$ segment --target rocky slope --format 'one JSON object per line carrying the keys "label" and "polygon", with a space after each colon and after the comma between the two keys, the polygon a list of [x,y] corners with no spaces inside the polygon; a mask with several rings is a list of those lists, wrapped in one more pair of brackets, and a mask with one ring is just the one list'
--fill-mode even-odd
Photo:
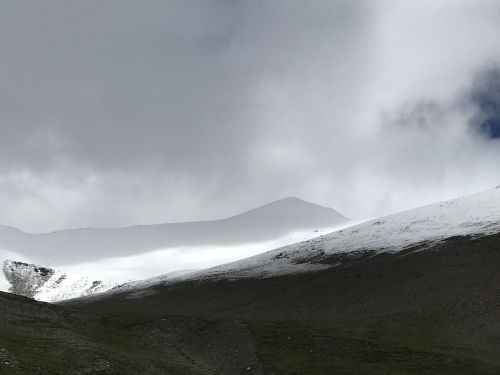
{"label": "rocky slope", "polygon": [[261,278],[241,278],[234,280],[196,280],[154,286],[141,295],[115,294],[69,301],[55,306],[0,293],[0,353],[7,363],[0,363],[0,373],[11,374],[217,374],[287,374],[294,375],[359,374],[382,375],[390,374],[495,375],[500,374],[500,327],[498,323],[500,288],[500,234],[479,237],[454,237],[431,245],[392,253],[384,252],[363,257],[346,257],[334,267],[320,271]]}

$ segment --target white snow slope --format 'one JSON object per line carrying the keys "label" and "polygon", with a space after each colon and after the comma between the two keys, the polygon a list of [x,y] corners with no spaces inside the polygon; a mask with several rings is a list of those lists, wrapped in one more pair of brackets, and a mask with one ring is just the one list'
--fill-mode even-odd
{"label": "white snow slope", "polygon": [[72,298],[87,296],[105,291],[118,285],[112,282],[97,280],[92,280],[87,277],[75,277],[60,271],[37,265],[14,261],[6,260],[3,264],[2,271],[11,284],[10,292],[33,298],[40,301],[51,302]]}
{"label": "white snow slope", "polygon": [[[0,226],[0,263],[7,259],[33,264],[39,264],[65,273],[74,280],[106,280],[117,283],[146,278],[169,272],[186,269],[200,269],[222,264],[254,255],[273,248],[315,237],[319,234],[331,232],[333,229],[347,225],[350,221],[332,209],[324,207],[295,198],[285,198],[236,216],[221,220],[198,222],[165,224],[111,229],[89,229],[67,230],[44,234],[27,234],[13,228]],[[0,290],[7,291],[9,284],[0,272]],[[57,295],[66,295],[73,289],[73,284],[68,284],[67,293],[61,288]]]}
{"label": "white snow slope", "polygon": [[[373,250],[379,252],[397,252],[421,243],[435,243],[454,236],[472,235],[479,236],[500,232],[500,187],[495,189],[410,210],[372,220],[303,242],[282,247],[256,256],[171,279],[167,282],[174,282],[192,279],[234,278],[266,277],[284,274],[320,270],[331,266],[306,261],[315,257],[357,251]],[[127,284],[115,289],[115,291],[139,290],[164,281],[159,277],[149,282],[145,281]]]}

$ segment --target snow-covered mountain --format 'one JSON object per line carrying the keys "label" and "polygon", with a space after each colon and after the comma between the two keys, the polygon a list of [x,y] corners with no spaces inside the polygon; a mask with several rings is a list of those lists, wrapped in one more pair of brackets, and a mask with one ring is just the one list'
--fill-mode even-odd
{"label": "snow-covered mountain", "polygon": [[[72,280],[83,289],[87,287],[86,282],[77,282],[77,280],[100,280],[104,277],[108,280],[119,283],[137,279],[141,279],[184,269],[200,269],[244,258],[276,247],[314,237],[322,233],[327,233],[338,227],[349,225],[350,221],[331,208],[324,207],[295,198],[286,198],[257,208],[248,212],[222,220],[154,225],[109,229],[86,229],[66,230],[43,234],[29,234],[10,227],[0,226],[0,262],[6,259],[12,259],[29,264],[42,264],[71,276]],[[0,274],[0,290],[7,290],[9,283]]]}
{"label": "snow-covered mountain", "polygon": [[86,296],[105,291],[116,286],[116,283],[97,280],[92,280],[84,277],[80,278],[76,278],[63,272],[42,266],[9,260],[5,260],[2,269],[3,273],[10,285],[9,292],[43,301],[50,302],[72,298]]}
{"label": "snow-covered mountain", "polygon": [[417,246],[431,245],[455,236],[482,236],[500,232],[500,187],[491,190],[429,205],[375,219],[302,242],[278,248],[249,258],[181,276],[174,279],[164,280],[160,278],[129,283],[114,290],[117,292],[122,291],[139,290],[160,283],[194,279],[269,277],[279,275],[321,270],[333,266],[345,256],[353,256],[364,253],[397,252]]}

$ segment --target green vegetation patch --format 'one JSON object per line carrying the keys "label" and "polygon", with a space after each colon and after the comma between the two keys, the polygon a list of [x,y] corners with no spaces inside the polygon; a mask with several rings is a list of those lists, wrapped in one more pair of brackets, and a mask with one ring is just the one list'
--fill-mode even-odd
{"label": "green vegetation patch", "polygon": [[500,374],[500,357],[485,350],[452,343],[431,324],[408,315],[395,315],[361,320],[288,320],[248,321],[247,323],[256,338],[258,355],[269,371],[273,371],[279,374],[387,374],[399,375],[408,374],[448,374],[452,375],[489,374]]}

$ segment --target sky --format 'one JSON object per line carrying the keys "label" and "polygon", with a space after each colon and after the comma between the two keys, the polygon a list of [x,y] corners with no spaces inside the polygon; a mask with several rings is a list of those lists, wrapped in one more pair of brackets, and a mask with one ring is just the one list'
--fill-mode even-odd
{"label": "sky", "polygon": [[351,218],[373,217],[500,186],[500,2],[487,0],[355,1],[321,1],[153,0],[17,1],[0,1],[0,223],[36,233],[66,228],[105,227],[211,219],[229,216],[290,195],[330,207]]}

